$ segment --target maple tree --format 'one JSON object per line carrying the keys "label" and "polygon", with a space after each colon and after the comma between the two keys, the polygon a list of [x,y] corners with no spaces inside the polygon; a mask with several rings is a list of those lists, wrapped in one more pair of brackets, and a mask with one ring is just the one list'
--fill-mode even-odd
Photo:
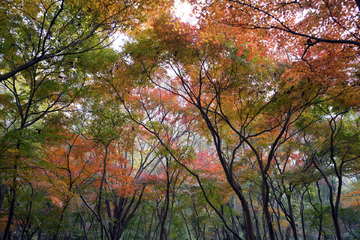
{"label": "maple tree", "polygon": [[[338,218],[343,181],[344,175],[346,175],[347,170],[355,170],[357,165],[356,163],[354,164],[359,157],[357,148],[358,134],[356,130],[352,128],[351,123],[349,126],[345,119],[347,115],[352,115],[349,109],[339,109],[336,111],[333,109],[326,109],[326,106],[321,106],[319,110],[324,112],[329,120],[326,123],[329,129],[328,131],[329,136],[326,136],[323,143],[319,145],[315,144],[315,140],[308,136],[304,135],[304,142],[308,145],[311,152],[311,158],[314,165],[321,174],[329,189],[329,201],[331,209],[331,212],[337,236],[340,240],[341,234]],[[334,176],[337,180],[337,184],[331,183],[330,180],[332,176],[325,173],[326,169],[326,165],[331,167],[334,172]],[[318,133],[317,140],[321,141],[324,138]],[[322,128],[326,134],[326,128]]]}
{"label": "maple tree", "polygon": [[[301,80],[287,82],[285,79],[269,74],[271,67],[271,62],[265,60],[260,52],[256,52],[256,45],[250,44],[246,45],[231,38],[226,38],[224,33],[214,30],[209,31],[206,25],[200,30],[193,29],[189,26],[178,21],[164,18],[154,21],[153,29],[147,29],[136,39],[136,43],[129,46],[127,51],[134,61],[133,68],[139,68],[144,74],[147,79],[158,88],[163,89],[183,99],[186,103],[195,107],[204,121],[203,129],[207,129],[217,150],[217,154],[229,182],[242,204],[245,216],[246,234],[250,239],[255,239],[254,230],[248,201],[243,194],[242,188],[235,176],[236,172],[233,168],[237,161],[237,155],[246,154],[261,175],[261,200],[270,239],[275,239],[275,232],[269,208],[270,198],[269,174],[274,165],[273,161],[282,145],[303,130],[295,125],[313,105],[317,105],[332,98],[340,99],[355,90],[352,86],[339,85],[340,81],[328,86],[324,86],[320,83]],[[295,238],[297,239],[295,221],[292,216],[291,201],[288,194],[289,221]],[[166,69],[172,69],[176,77],[172,80],[164,75]],[[315,120],[307,124],[316,124]],[[220,29],[227,29],[222,24]],[[231,40],[236,42],[231,46]]]}
{"label": "maple tree", "polygon": [[[358,2],[353,1],[264,1],[261,4],[255,1],[250,1],[227,0],[225,1],[205,1],[201,6],[203,11],[201,11],[202,17],[205,21],[213,21],[220,22],[234,27],[252,30],[259,31],[258,35],[266,41],[270,50],[277,55],[289,59],[290,63],[296,65],[306,71],[306,75],[311,73],[309,72],[326,74],[328,68],[333,67],[342,68],[351,65],[351,59],[356,59],[358,52],[357,48],[359,45],[359,28],[356,23],[358,20]],[[336,61],[341,59],[341,63]],[[198,1],[190,1],[196,3]]]}
{"label": "maple tree", "polygon": [[[246,200],[239,185],[234,181],[232,169],[233,161],[227,163],[226,157],[223,156],[224,153],[222,149],[220,137],[223,127],[218,128],[218,121],[220,126],[222,118],[229,122],[227,117],[221,117],[226,108],[222,108],[223,103],[220,98],[220,94],[224,91],[232,87],[233,83],[229,81],[229,78],[225,77],[215,80],[217,76],[224,76],[228,70],[229,75],[236,74],[232,69],[241,69],[242,65],[228,59],[222,66],[229,69],[220,74],[215,71],[222,68],[217,68],[215,64],[215,56],[220,56],[221,46],[206,44],[205,40],[203,44],[209,48],[209,52],[205,47],[203,52],[195,46],[191,48],[191,44],[191,39],[187,39],[187,35],[182,36],[182,32],[168,31],[166,35],[168,39],[164,39],[164,46],[169,48],[170,57],[174,58],[167,62],[174,71],[178,78],[173,82],[178,81],[179,87],[175,85],[167,85],[164,88],[173,93],[180,96],[187,102],[195,106],[203,118],[214,140],[218,156],[227,176],[229,182],[241,201],[245,214],[246,233],[250,235],[250,238],[254,238],[253,227],[251,223],[250,211]],[[161,27],[162,22],[158,22],[154,29],[156,35],[160,31],[167,31]],[[232,154],[233,158],[237,151],[244,141],[242,138]],[[173,45],[176,40],[185,42],[178,48]],[[151,72],[151,68],[145,65],[145,71]],[[151,79],[160,88],[162,84]],[[197,63],[194,70],[192,64],[193,62]],[[185,63],[180,68],[179,63]],[[216,94],[215,96],[210,95],[212,92]],[[147,63],[145,59],[141,64]],[[184,54],[189,52],[193,55]],[[235,128],[230,125],[231,129],[237,129]],[[200,70],[197,69],[200,63]],[[242,57],[239,53],[237,57]],[[188,70],[183,72],[183,68]],[[250,70],[245,68],[245,72]],[[215,116],[210,116],[213,112]],[[190,45],[187,49],[186,45]],[[199,60],[197,62],[196,56]],[[220,108],[219,112],[216,110]]]}
{"label": "maple tree", "polygon": [[[10,160],[1,162],[4,169],[13,168],[13,185],[10,189],[12,193],[12,202],[9,213],[8,223],[4,233],[4,238],[7,239],[14,212],[17,187],[17,170],[28,163],[19,160],[28,157],[15,153],[20,151],[24,153],[32,147],[36,147],[36,142],[44,140],[44,127],[56,118],[59,120],[63,117],[59,114],[57,118],[54,113],[67,111],[70,106],[80,97],[80,93],[91,79],[90,75],[105,69],[110,63],[114,51],[106,48],[111,43],[113,35],[121,29],[123,30],[141,21],[145,11],[149,13],[160,5],[148,5],[143,2],[133,1],[104,1],[100,2],[76,1],[63,1],[5,1],[1,3],[1,59],[0,65],[1,97],[2,154],[8,156]],[[1,191],[4,192],[6,187],[1,184]],[[164,2],[165,5],[172,2]],[[8,155],[8,151],[13,153]]]}
{"label": "maple tree", "polygon": [[[77,61],[72,56],[79,56],[86,52],[101,49],[108,45],[111,38],[121,27],[124,30],[129,27],[142,21],[145,12],[152,13],[159,5],[147,3],[143,1],[76,1],[55,1],[49,0],[47,1],[4,1],[1,5],[1,12],[2,36],[1,51],[4,56],[1,60],[1,71],[0,80],[1,82],[18,74],[38,64],[45,68],[51,65],[61,64],[70,61]],[[158,4],[167,4],[168,2],[158,2]]]}
{"label": "maple tree", "polygon": [[[118,1],[47,0],[43,1],[5,1],[0,4],[0,106],[0,234],[1,239],[32,239],[37,235],[39,239],[281,239],[355,239],[360,237],[358,211],[359,133],[358,129],[359,91],[358,55],[359,39],[358,16],[360,8],[357,1],[284,1],[190,0],[197,20],[184,22],[168,10],[174,1]],[[116,50],[109,47],[119,32],[127,35],[126,43]]]}
{"label": "maple tree", "polygon": [[[86,74],[91,72],[90,71],[74,74],[73,70],[68,66],[62,66],[60,65],[44,71],[40,68],[31,68],[23,75],[10,78],[1,82],[3,104],[2,109],[7,111],[2,111],[2,154],[13,154],[7,161],[1,163],[5,169],[12,168],[15,170],[13,175],[14,187],[14,194],[13,198],[15,202],[16,177],[16,169],[26,167],[28,162],[19,159],[33,158],[39,143],[46,141],[47,137],[56,134],[62,114],[80,95],[86,81],[89,80]],[[78,62],[77,69],[81,72],[85,64],[91,65],[88,57],[84,56],[82,60]],[[33,153],[28,151],[33,148]],[[62,77],[64,80],[59,81]],[[94,66],[97,62],[93,62]]]}

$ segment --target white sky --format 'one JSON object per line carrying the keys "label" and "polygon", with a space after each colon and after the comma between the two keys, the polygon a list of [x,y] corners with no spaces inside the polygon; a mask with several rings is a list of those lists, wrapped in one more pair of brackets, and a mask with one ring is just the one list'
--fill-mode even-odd
{"label": "white sky", "polygon": [[177,0],[175,1],[175,5],[173,9],[173,10],[176,16],[180,18],[184,21],[189,22],[191,22],[195,20],[191,15],[192,8],[190,4],[183,0]]}
{"label": "white sky", "polygon": [[[185,22],[195,22],[196,20],[195,18],[191,16],[192,7],[191,6],[186,0],[175,0],[175,5],[173,9],[172,10],[175,14],[175,16],[180,18]],[[117,39],[113,42],[112,47],[116,49],[116,50],[120,50],[121,48],[127,40],[128,39],[126,35],[121,33],[117,36],[116,37]]]}

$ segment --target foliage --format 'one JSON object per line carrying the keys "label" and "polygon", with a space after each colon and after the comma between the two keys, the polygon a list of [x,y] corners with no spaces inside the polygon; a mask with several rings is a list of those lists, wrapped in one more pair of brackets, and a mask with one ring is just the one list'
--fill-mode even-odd
{"label": "foliage", "polygon": [[[129,1],[35,0],[31,1],[3,1],[0,6],[0,238],[5,239],[159,239],[359,239],[359,233],[359,135],[359,67],[358,56],[359,38],[358,17],[360,9],[356,1],[254,1],[222,0],[190,1],[197,21],[185,22],[170,11],[173,1]],[[126,35],[128,39],[120,50],[109,47],[118,34]]]}

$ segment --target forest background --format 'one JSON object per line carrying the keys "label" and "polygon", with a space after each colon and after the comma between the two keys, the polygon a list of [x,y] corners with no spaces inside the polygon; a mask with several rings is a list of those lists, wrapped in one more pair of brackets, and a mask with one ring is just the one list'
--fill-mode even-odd
{"label": "forest background", "polygon": [[[173,12],[174,0],[2,0],[0,7],[0,239],[95,239],[167,239],[282,239],[360,239],[360,167],[359,90],[360,2],[352,0],[219,0],[189,0],[195,21],[185,21]],[[119,34],[128,38],[123,46],[117,49],[111,45]]]}

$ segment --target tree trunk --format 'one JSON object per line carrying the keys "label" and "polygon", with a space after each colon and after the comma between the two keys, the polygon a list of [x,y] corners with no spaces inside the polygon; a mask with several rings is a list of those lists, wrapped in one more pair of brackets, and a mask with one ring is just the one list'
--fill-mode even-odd
{"label": "tree trunk", "polygon": [[36,240],[42,240],[42,231],[40,227],[38,234],[38,239]]}
{"label": "tree trunk", "polygon": [[5,194],[5,185],[1,184],[0,185],[0,211],[2,210],[2,206]]}
{"label": "tree trunk", "polygon": [[265,174],[263,174],[263,178],[261,188],[262,192],[263,208],[264,213],[266,221],[267,227],[268,225],[269,236],[271,240],[275,240],[275,235],[272,223],[271,215],[269,209],[269,187],[267,183],[267,179],[265,176]]}
{"label": "tree trunk", "polygon": [[14,185],[10,190],[12,197],[10,208],[10,210],[8,218],[6,227],[4,232],[3,239],[4,240],[12,239],[11,234],[10,227],[12,223],[13,219],[15,206],[16,200],[16,187],[17,181],[15,176],[13,180]]}
{"label": "tree trunk", "polygon": [[296,225],[293,215],[293,211],[291,203],[291,196],[287,194],[286,195],[287,199],[289,208],[289,213],[290,223],[293,233],[294,240],[298,240],[297,232],[296,229]]}

